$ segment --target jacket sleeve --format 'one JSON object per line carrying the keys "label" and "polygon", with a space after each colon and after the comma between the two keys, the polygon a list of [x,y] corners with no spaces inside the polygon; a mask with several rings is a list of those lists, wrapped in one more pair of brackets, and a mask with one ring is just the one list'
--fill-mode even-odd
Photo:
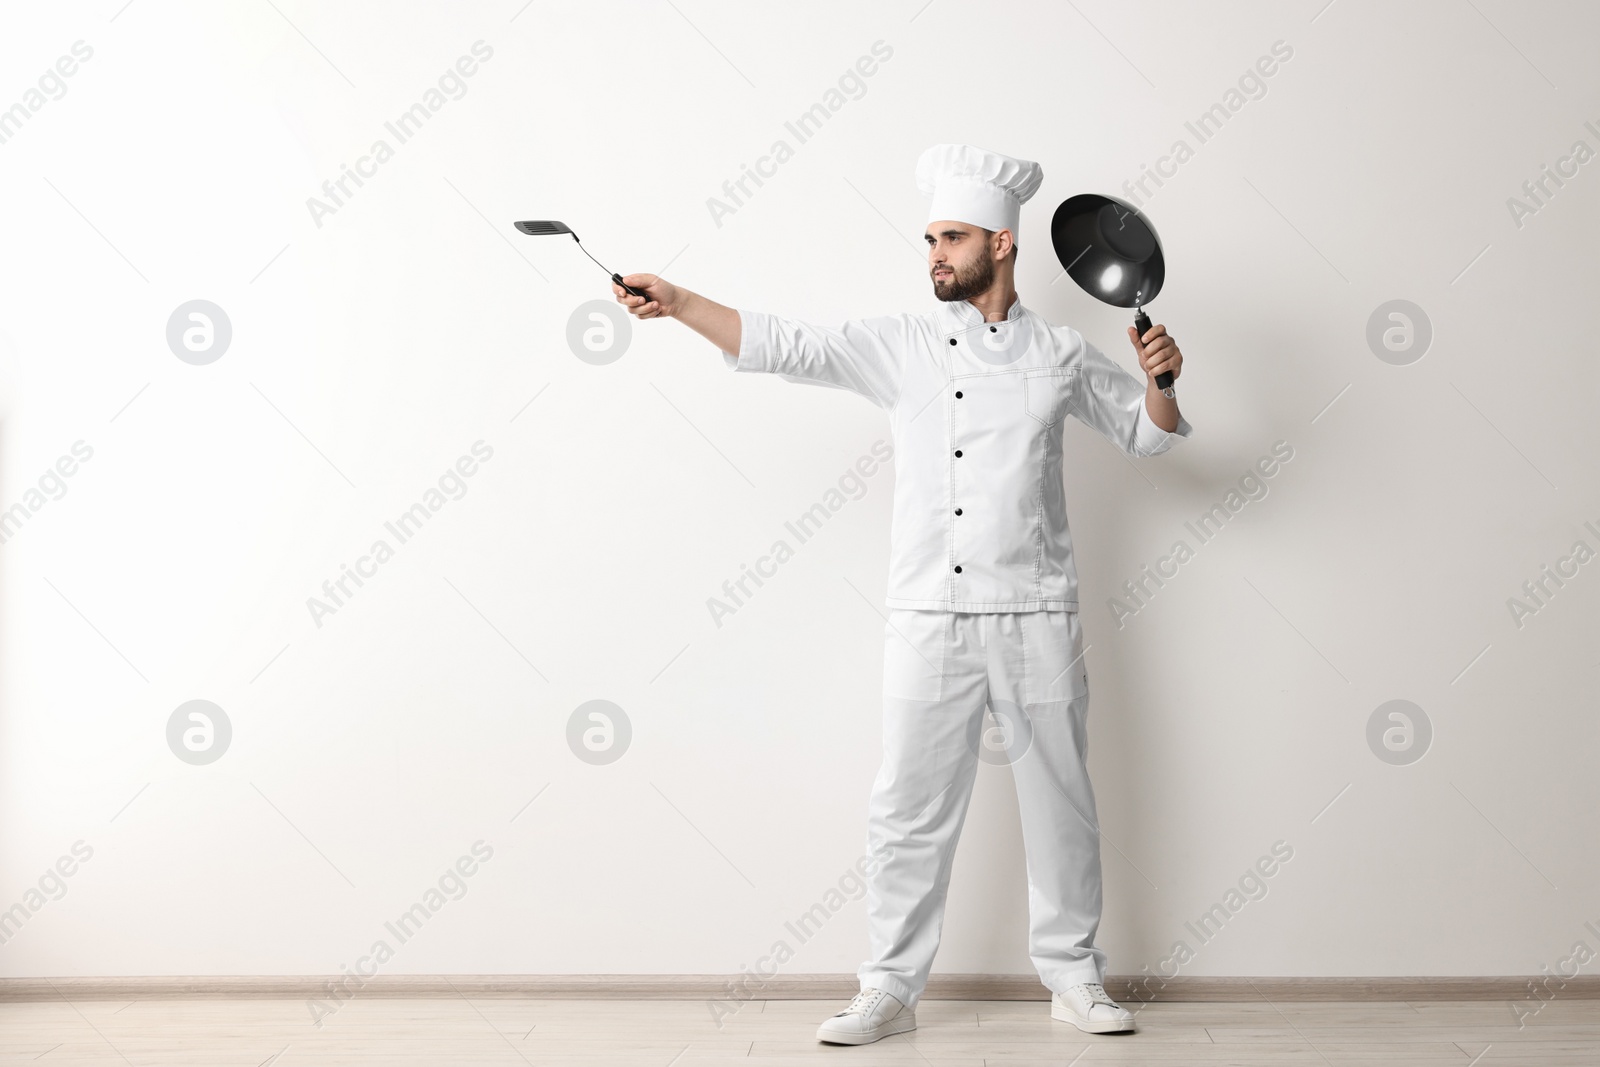
{"label": "jacket sleeve", "polygon": [[735,371],[770,373],[789,381],[844,389],[859,394],[886,410],[894,405],[900,389],[903,350],[890,326],[892,319],[851,320],[836,328],[819,326],[768,314],[740,309],[741,335],[739,353],[722,352],[725,364]]}
{"label": "jacket sleeve", "polygon": [[1166,451],[1177,438],[1190,436],[1193,429],[1180,413],[1176,431],[1166,431],[1157,426],[1150,417],[1145,405],[1146,386],[1144,382],[1084,340],[1080,369],[1070,411],[1081,421],[1095,429],[1131,457],[1146,457]]}

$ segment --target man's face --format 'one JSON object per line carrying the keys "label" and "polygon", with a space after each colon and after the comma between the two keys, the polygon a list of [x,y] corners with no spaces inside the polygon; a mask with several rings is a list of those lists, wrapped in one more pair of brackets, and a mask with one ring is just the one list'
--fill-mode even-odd
{"label": "man's face", "polygon": [[925,233],[929,251],[929,267],[936,297],[943,301],[968,300],[986,291],[994,283],[995,269],[987,233],[980,228],[959,222],[942,221],[929,224]]}

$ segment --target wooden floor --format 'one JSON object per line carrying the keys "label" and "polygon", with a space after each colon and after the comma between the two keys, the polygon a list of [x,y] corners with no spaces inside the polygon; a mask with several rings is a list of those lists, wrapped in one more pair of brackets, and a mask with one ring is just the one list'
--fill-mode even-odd
{"label": "wooden floor", "polygon": [[0,1003],[0,1063],[63,1067],[81,1064],[188,1065],[253,1067],[362,1064],[469,1065],[586,1064],[649,1067],[740,1064],[1053,1065],[1108,1063],[1238,1065],[1406,1065],[1595,1067],[1600,1061],[1600,1000],[1550,1001],[1519,1031],[1510,1003],[1490,1001],[1406,1002],[1154,1003],[1138,1009],[1138,1034],[1091,1037],[1050,1019],[1048,1002],[923,1001],[916,1031],[857,1048],[816,1043],[815,1029],[842,1001],[753,1001],[717,1028],[703,1001],[544,1000],[489,996],[418,999],[358,996],[314,1028],[304,1000],[199,999],[67,1000]]}

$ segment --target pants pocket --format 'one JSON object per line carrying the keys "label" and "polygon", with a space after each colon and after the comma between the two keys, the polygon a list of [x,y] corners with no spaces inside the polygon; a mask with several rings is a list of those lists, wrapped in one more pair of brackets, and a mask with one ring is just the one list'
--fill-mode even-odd
{"label": "pants pocket", "polygon": [[1088,689],[1081,620],[1077,611],[1039,611],[1023,614],[1021,618],[1024,630],[1026,703],[1030,705],[1055,701],[1074,700],[1087,695]]}
{"label": "pants pocket", "polygon": [[884,631],[884,669],[883,692],[886,697],[937,702],[944,697],[944,665],[951,622],[949,614],[944,612],[907,609],[891,609]]}

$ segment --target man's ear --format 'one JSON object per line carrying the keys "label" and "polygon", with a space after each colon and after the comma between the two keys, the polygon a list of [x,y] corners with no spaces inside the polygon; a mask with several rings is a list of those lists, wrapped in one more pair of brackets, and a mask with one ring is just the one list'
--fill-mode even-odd
{"label": "man's ear", "polygon": [[1009,229],[1003,229],[995,232],[996,242],[995,255],[997,259],[1004,259],[1009,258],[1014,247],[1014,236]]}

